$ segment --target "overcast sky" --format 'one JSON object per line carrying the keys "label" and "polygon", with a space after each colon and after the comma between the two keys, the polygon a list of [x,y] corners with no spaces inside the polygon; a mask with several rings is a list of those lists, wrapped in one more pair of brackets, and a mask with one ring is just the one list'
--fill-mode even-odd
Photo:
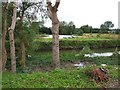
{"label": "overcast sky", "polygon": [[[114,28],[118,28],[118,3],[120,0],[61,0],[60,6],[59,6],[58,10],[57,14],[58,12],[58,17],[60,21],[64,21],[68,22],[73,21],[77,28],[78,27],[82,27],[80,26],[85,25],[87,24],[94,27],[95,28],[99,28],[101,24],[105,22],[106,21],[111,21],[113,22],[115,26]],[[47,24],[46,22],[45,26],[51,26],[51,24],[50,20],[47,20]],[[56,0],[52,0],[53,3]]]}

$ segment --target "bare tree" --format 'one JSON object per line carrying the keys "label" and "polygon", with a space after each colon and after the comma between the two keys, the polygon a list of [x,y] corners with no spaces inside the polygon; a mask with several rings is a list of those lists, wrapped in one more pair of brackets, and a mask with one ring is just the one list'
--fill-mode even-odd
{"label": "bare tree", "polygon": [[48,4],[47,9],[48,15],[52,22],[52,30],[51,28],[53,38],[52,41],[52,47],[53,57],[52,55],[53,59],[53,64],[54,68],[59,68],[60,66],[59,53],[59,21],[57,15],[57,10],[60,3],[60,0],[56,0],[56,2],[54,6],[52,6],[52,4],[50,0],[47,0],[47,6]]}
{"label": "bare tree", "polygon": [[16,71],[16,62],[15,49],[15,45],[14,41],[15,43],[14,38],[14,30],[16,23],[16,17],[17,11],[16,6],[16,2],[13,2],[13,13],[11,26],[8,28],[9,36],[10,46],[10,50],[11,64],[11,69],[14,74]]}

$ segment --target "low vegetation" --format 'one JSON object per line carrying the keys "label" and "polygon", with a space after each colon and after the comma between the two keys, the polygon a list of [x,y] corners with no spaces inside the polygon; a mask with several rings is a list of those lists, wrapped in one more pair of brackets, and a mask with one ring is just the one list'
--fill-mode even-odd
{"label": "low vegetation", "polygon": [[[18,0],[19,5],[15,2],[4,2],[1,4],[2,10],[2,17],[0,14],[2,26],[2,32],[0,32],[0,35],[2,39],[2,59],[1,64],[0,71],[2,71],[2,83],[1,81],[3,88],[60,88],[100,88],[109,87],[110,84],[114,85],[113,81],[117,82],[118,76],[118,57],[119,53],[118,53],[120,45],[120,29],[111,29],[115,26],[111,21],[107,21],[98,28],[93,27],[88,25],[84,25],[79,28],[77,28],[73,22],[58,21],[57,14],[57,9],[61,0],[56,0],[53,6],[51,0],[46,0],[47,8],[44,2],[44,0],[40,0],[39,3],[35,2],[21,2],[24,0]],[[109,71],[110,79],[106,82],[101,82],[97,83],[92,78],[91,80],[90,76],[85,72],[93,70],[93,68],[97,69],[101,67],[101,64],[106,66]],[[85,54],[90,54],[95,52],[94,49],[104,49],[102,48],[109,49],[113,48],[112,52],[114,52],[112,56],[107,57],[85,57]],[[49,16],[52,22],[52,28],[48,28],[44,26],[45,22],[44,22],[47,18]],[[76,38],[73,37],[60,39],[60,43],[58,37],[59,33],[61,35],[75,35]],[[83,63],[86,65],[80,68],[74,66],[79,63]],[[48,35],[53,35],[53,39],[45,37]],[[105,73],[104,69],[100,71]],[[47,10],[49,14],[48,16],[46,12]],[[52,52],[52,47],[54,48]],[[59,54],[59,49],[61,50]],[[53,51],[53,56],[51,55]],[[60,60],[58,59],[60,55]]]}
{"label": "low vegetation", "polygon": [[3,83],[3,88],[9,88],[7,87],[12,88],[99,88],[106,87],[107,83],[108,85],[110,81],[115,80],[118,78],[118,69],[115,69],[116,66],[112,66],[110,65],[106,67],[109,69],[111,78],[109,80],[106,84],[106,82],[101,83],[97,83],[93,80],[91,80],[89,76],[86,74],[85,73],[86,70],[92,70],[93,67],[88,67],[84,68],[76,69],[75,68],[70,70],[64,69],[59,69],[53,70],[51,71],[34,73],[34,72],[30,74],[26,73],[22,73],[12,74],[10,72],[6,72],[2,75],[4,76],[3,78],[2,85]]}
{"label": "low vegetation", "polygon": [[[84,57],[83,55],[87,53],[93,53],[97,51],[98,52],[105,52],[105,48],[103,49],[97,49],[99,50],[89,47],[92,46],[92,45],[97,47],[100,46],[104,47],[106,45],[107,47],[113,45],[115,46],[120,45],[117,38],[112,39],[112,38],[103,37],[101,33],[101,35],[102,37],[97,38],[97,35],[94,34],[93,36],[89,35],[86,34],[86,35],[78,37],[79,38],[65,39],[61,39],[60,42],[60,47],[64,47],[63,50],[60,50],[60,55],[61,67],[62,68],[53,70],[51,63],[52,63],[52,54],[51,50],[47,51],[49,50],[44,51],[40,50],[38,50],[44,46],[47,50],[47,46],[49,48],[51,48],[52,42],[51,44],[51,39],[42,38],[38,37],[35,40],[34,38],[34,42],[39,45],[33,53],[28,54],[26,62],[27,66],[27,67],[23,69],[24,68],[20,67],[20,59],[18,56],[17,61],[17,73],[15,74],[11,74],[13,73],[9,72],[10,66],[10,62],[9,58],[7,61],[7,65],[6,69],[7,69],[3,74],[2,82],[3,86],[3,88],[47,88],[96,88],[109,87],[111,82],[117,81],[118,77],[118,53],[115,52],[117,52],[119,48],[107,49],[107,51],[114,52],[114,55],[113,55],[109,57]],[[105,82],[96,83],[94,80],[90,79],[90,77],[84,72],[92,70],[93,68],[97,68],[101,67],[101,64],[105,64],[108,66],[106,67],[109,71],[110,76],[109,81]],[[86,67],[82,68],[77,68],[70,65],[73,64],[78,63],[81,62],[87,62],[97,66],[91,66],[87,65]],[[67,49],[69,47],[73,49],[71,50],[64,50],[66,46]],[[82,46],[82,48],[78,49],[79,48],[73,48],[77,46]],[[82,51],[83,46],[84,48]]]}
{"label": "low vegetation", "polygon": [[[115,47],[120,45],[120,41],[119,37],[120,37],[119,35],[109,34],[102,34],[98,37],[97,35],[99,34],[95,34],[89,35],[91,34],[84,34],[86,35],[75,37],[77,38],[60,39],[60,49],[79,49],[84,47],[86,45],[91,47],[89,48],[108,48]],[[46,49],[50,50],[52,46],[52,39],[38,37],[33,41],[38,45],[37,49],[40,50],[44,49],[42,50],[48,50]]]}
{"label": "low vegetation", "polygon": [[[53,70],[51,66],[52,57],[52,53],[50,51],[44,52],[38,52],[34,55],[29,58],[28,59],[27,61],[28,67],[24,69],[17,68],[18,70],[17,74],[13,74],[8,71],[5,71],[3,74],[3,78],[2,85],[3,83],[3,88],[8,88],[6,87],[13,88],[96,88],[109,87],[112,81],[113,82],[117,82],[118,76],[118,56],[116,55],[114,55],[110,57],[92,57],[94,58],[86,57],[76,56],[76,54],[78,54],[82,51],[84,54],[84,50],[80,50],[76,51],[76,50],[71,51],[67,50],[69,51],[61,51],[60,53],[61,65],[61,69],[59,69]],[[88,71],[92,71],[94,67],[95,68],[98,68],[102,66],[100,65],[105,63],[107,66],[106,68],[107,70],[108,68],[110,77],[108,81],[106,82],[103,81],[103,82],[96,83],[96,81],[90,78],[85,72]],[[80,68],[72,67],[69,65],[74,64],[80,62],[84,62],[82,61],[91,63],[97,66],[91,66],[89,65],[83,68]],[[93,52],[95,52],[95,51],[89,48],[85,48]],[[69,66],[64,66],[67,64]],[[116,49],[113,50],[116,52]],[[100,52],[102,51],[97,51]]]}

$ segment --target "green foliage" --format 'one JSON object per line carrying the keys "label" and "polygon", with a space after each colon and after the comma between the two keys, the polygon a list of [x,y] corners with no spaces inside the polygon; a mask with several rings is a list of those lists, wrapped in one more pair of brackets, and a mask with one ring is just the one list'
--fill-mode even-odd
{"label": "green foliage", "polygon": [[[67,50],[63,51],[65,50],[60,50],[60,58],[61,64],[63,64],[67,62],[71,62],[74,63],[79,62],[84,60],[90,62],[92,62],[98,65],[100,65],[104,63],[108,65],[117,65],[118,63],[118,56],[102,57],[86,57],[80,56],[81,52],[80,54],[80,50]],[[37,52],[33,54],[31,58],[28,58],[27,63],[29,68],[31,69],[37,67],[35,66],[44,67],[49,67],[51,65],[52,59],[52,51],[37,51]],[[106,51],[103,49],[99,50],[101,49],[94,50],[93,48],[92,51],[93,52],[99,52],[97,51],[102,52],[109,52],[114,51],[115,50],[111,50],[109,51],[109,49],[107,49],[107,51]],[[24,71],[20,71],[18,72],[22,72]],[[30,70],[28,69],[27,69],[28,71]],[[90,51],[91,53],[91,50]],[[104,51],[101,51],[102,50]]]}
{"label": "green foliage", "polygon": [[82,70],[83,69],[78,70],[74,69],[76,70],[68,70],[60,69],[56,69],[56,70],[49,72],[43,72],[28,74],[14,74],[14,75],[10,73],[6,72],[3,76],[4,76],[3,80],[2,84],[3,82],[3,88],[61,88],[59,87],[68,88],[96,88],[100,86],[95,83],[96,82],[91,82],[88,77],[88,76],[83,73]]}
{"label": "green foliage", "polygon": [[118,56],[119,54],[118,47],[116,47],[114,53],[113,54],[114,56]]}
{"label": "green foliage", "polygon": [[92,30],[92,26],[87,25],[83,25],[82,27],[81,25],[81,29],[85,32],[83,33],[90,33]]}
{"label": "green foliage", "polygon": [[107,29],[115,27],[114,26],[114,24],[110,21],[106,21],[104,24],[104,25]]}
{"label": "green foliage", "polygon": [[89,47],[90,46],[85,45],[87,46],[84,46],[84,47],[80,53],[83,54],[89,54],[93,53]]}
{"label": "green foliage", "polygon": [[78,36],[82,36],[84,32],[83,31],[83,30],[78,28],[78,30],[77,28],[74,32],[74,34],[80,35]]}
{"label": "green foliage", "polygon": [[[74,49],[78,48],[76,49],[82,48],[86,45],[90,47],[90,48],[94,48],[107,47],[115,47],[120,45],[120,40],[116,39],[106,39],[102,38],[104,39],[98,37],[96,38],[79,38],[65,39],[60,39],[60,49]],[[49,49],[50,51],[52,43],[52,39],[48,39],[42,38],[42,40],[40,39],[36,39],[35,41],[37,44],[40,50],[41,49]]]}
{"label": "green foliage", "polygon": [[104,28],[107,29],[115,27],[114,26],[114,25],[111,21],[107,21],[105,22],[103,23],[105,24],[101,24],[100,28]]}
{"label": "green foliage", "polygon": [[[39,30],[37,29],[36,24],[34,24],[30,27],[28,22],[27,21],[21,22],[21,20],[18,20],[16,24],[16,26],[14,32],[15,40],[16,52],[17,66],[18,68],[20,66],[21,52],[21,47],[20,49],[21,45],[20,47],[21,43],[21,33],[20,32],[21,28],[23,28],[23,33],[24,39],[25,47],[26,51],[25,49],[26,53],[26,62],[28,59],[30,55],[31,57],[36,49],[37,46],[38,48],[38,46],[34,41],[34,39],[37,35]],[[9,48],[9,43],[6,44],[7,48],[8,50]],[[7,62],[8,64],[10,63],[8,62]],[[9,65],[8,67],[10,67]],[[22,24],[22,27],[21,26]],[[9,56],[9,53],[8,54]]]}
{"label": "green foliage", "polygon": [[[32,54],[35,49],[36,51],[36,47],[39,46],[32,40],[34,40],[33,37],[34,39],[37,35],[39,30],[37,28],[36,30],[37,26],[35,29],[36,24],[35,27],[33,24],[30,29],[27,22],[25,23],[24,24],[24,37],[26,49],[27,54]],[[38,31],[37,32],[37,30],[38,30]]]}
{"label": "green foliage", "polygon": [[42,67],[49,66],[51,65],[52,57],[52,53],[50,52],[34,52],[34,55],[33,53],[29,59],[28,57],[27,65],[28,63],[28,67],[34,68],[32,67],[38,66]]}
{"label": "green foliage", "polygon": [[109,65],[108,64],[107,69],[110,70],[109,74],[110,72],[110,76],[112,76],[112,80],[119,79],[119,70],[118,69],[119,65],[118,64],[116,65]]}
{"label": "green foliage", "polygon": [[[111,24],[109,23],[111,22],[105,22],[105,24],[101,24],[100,28],[92,28],[92,26],[86,25],[81,26],[80,28],[76,28],[73,22],[72,21],[68,23],[64,21],[62,21],[60,22],[59,33],[61,35],[69,35],[76,34],[81,36],[82,35],[84,34],[82,33],[109,33],[107,32],[111,30],[109,28],[113,27],[115,25]],[[51,29],[43,26],[42,26],[40,30],[38,31],[43,34],[45,33],[46,34],[52,34],[51,30],[49,30]],[[118,33],[117,31],[116,33]]]}
{"label": "green foliage", "polygon": [[71,35],[76,33],[74,33],[75,29],[75,26],[73,22],[72,21],[68,23],[63,21],[64,22],[60,22],[59,34],[64,35]]}
{"label": "green foliage", "polygon": [[115,34],[120,34],[120,29],[116,29],[115,32]]}
{"label": "green foliage", "polygon": [[98,33],[96,37],[99,38],[101,34],[102,33]]}
{"label": "green foliage", "polygon": [[39,34],[40,26],[40,22],[32,22],[31,29],[37,34]]}
{"label": "green foliage", "polygon": [[98,33],[102,34],[103,33],[108,33],[109,29],[103,28],[102,27]]}
{"label": "green foliage", "polygon": [[[76,29],[74,23],[72,21],[68,23],[64,21],[62,21],[60,22],[59,33],[61,35],[68,35],[77,34],[75,33]],[[39,29],[39,33],[42,34],[52,34],[51,29],[44,26],[43,26]]]}
{"label": "green foliage", "polygon": [[101,24],[99,33],[108,33],[109,29],[114,27],[114,25],[111,21],[108,21],[104,22],[104,24]]}
{"label": "green foliage", "polygon": [[92,28],[91,32],[94,33],[99,33],[100,29],[98,28]]}
{"label": "green foliage", "polygon": [[78,58],[85,59],[84,55],[87,54],[92,54],[93,53],[89,46],[85,45],[87,46],[84,46],[82,50],[77,54],[75,56],[79,57],[78,56],[80,57]]}
{"label": "green foliage", "polygon": [[42,27],[39,29],[39,33],[42,34],[52,34],[51,29],[46,27]]}
{"label": "green foliage", "polygon": [[112,56],[110,57],[100,57],[88,58],[87,60],[91,62],[93,62],[98,65],[100,65],[104,63],[108,65],[118,65],[118,57],[116,56]]}
{"label": "green foliage", "polygon": [[[99,83],[97,83],[94,81],[90,81],[90,80],[87,74],[83,73],[86,71],[91,70],[94,68],[92,67],[85,67],[87,68],[73,69],[69,70],[61,69],[57,69],[50,72],[42,72],[27,74],[23,74],[17,73],[19,74],[13,74],[9,72],[4,72],[3,75],[3,81],[2,79],[3,88],[99,88],[101,87]],[[108,65],[107,67],[110,72],[110,74],[112,78],[112,80],[116,80],[118,77],[118,69],[116,69],[114,68],[118,66],[112,66]],[[105,84],[104,81],[103,84]]]}
{"label": "green foliage", "polygon": [[[26,48],[26,52],[29,53],[31,52],[31,54],[33,50],[34,52],[34,50],[36,46],[37,45],[33,42],[33,38],[37,35],[37,31],[34,30],[34,28],[30,28],[28,22],[24,22],[23,25],[23,26],[24,40]],[[20,32],[20,28],[19,28],[21,24],[21,21],[17,21],[15,32],[16,46],[16,47],[19,51],[20,47],[20,37],[21,39]],[[30,27],[36,27],[34,25]]]}

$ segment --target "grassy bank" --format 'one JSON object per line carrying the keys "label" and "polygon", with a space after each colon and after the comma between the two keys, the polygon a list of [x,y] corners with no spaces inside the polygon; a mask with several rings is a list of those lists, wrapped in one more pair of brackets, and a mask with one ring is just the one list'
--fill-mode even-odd
{"label": "grassy bank", "polygon": [[23,73],[25,74],[16,73],[18,74],[13,74],[9,72],[4,72],[3,74],[3,78],[2,85],[3,83],[3,88],[9,88],[7,87],[12,88],[99,88],[106,87],[107,84],[112,81],[118,79],[118,69],[116,69],[116,66],[112,66],[111,65],[107,66],[107,68],[110,72],[110,76],[113,78],[110,78],[108,82],[97,83],[93,80],[91,80],[89,76],[86,73],[85,75],[85,71],[92,70],[93,68],[94,67],[89,67],[77,69],[73,68],[75,69],[68,69],[70,70],[64,69],[57,69],[52,71],[46,72],[42,72],[27,74]]}
{"label": "grassy bank", "polygon": [[[91,34],[93,35],[88,34],[84,34],[86,35],[75,37],[77,38],[64,39],[60,39],[60,49],[80,49],[84,47],[86,45],[91,47],[92,48],[109,48],[113,47],[120,46],[120,42],[119,35],[109,34],[101,34],[98,38],[97,34]],[[38,46],[37,49],[40,50],[50,50],[52,47],[52,39],[38,37],[34,40],[35,42]]]}

